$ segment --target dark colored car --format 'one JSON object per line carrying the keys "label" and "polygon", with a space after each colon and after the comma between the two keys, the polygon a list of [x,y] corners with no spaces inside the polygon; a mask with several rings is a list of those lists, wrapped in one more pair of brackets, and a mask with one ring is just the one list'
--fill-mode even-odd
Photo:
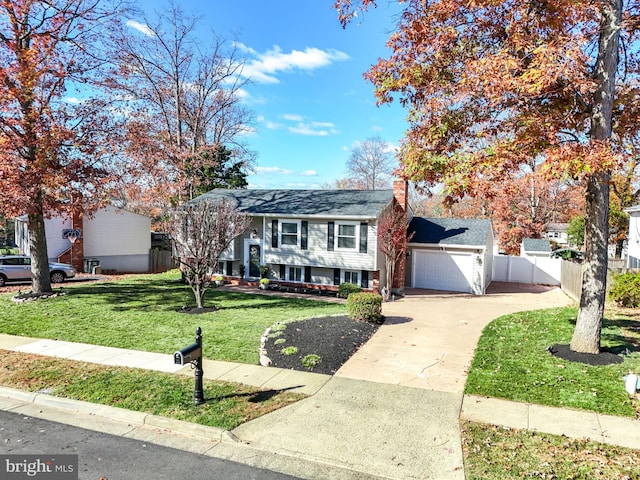
{"label": "dark colored car", "polygon": [[[32,277],[31,272],[31,258],[23,255],[0,255],[0,287],[5,285],[7,282],[20,281],[30,281]],[[61,283],[69,278],[73,278],[76,274],[76,270],[72,265],[54,262],[49,262],[49,270],[52,283]]]}

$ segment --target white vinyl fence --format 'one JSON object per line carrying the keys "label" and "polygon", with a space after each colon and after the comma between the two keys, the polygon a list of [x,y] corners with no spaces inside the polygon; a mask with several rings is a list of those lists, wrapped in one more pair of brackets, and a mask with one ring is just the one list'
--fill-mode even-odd
{"label": "white vinyl fence", "polygon": [[556,285],[560,285],[561,279],[561,259],[544,257],[528,257],[496,255],[493,260],[493,264],[492,281],[534,284]]}

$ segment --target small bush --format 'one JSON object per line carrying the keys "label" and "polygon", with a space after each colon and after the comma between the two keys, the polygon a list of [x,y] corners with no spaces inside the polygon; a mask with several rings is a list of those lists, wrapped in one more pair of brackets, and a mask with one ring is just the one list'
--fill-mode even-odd
{"label": "small bush", "polygon": [[289,347],[284,347],[281,351],[282,354],[285,355],[289,356],[290,355],[294,355],[298,353],[298,348],[294,346],[287,346]]}
{"label": "small bush", "polygon": [[619,305],[624,307],[635,308],[640,305],[640,274],[630,273],[625,273],[614,277],[614,284],[610,291],[612,299]]}
{"label": "small bush", "polygon": [[382,307],[382,296],[375,293],[362,292],[350,294],[347,299],[347,312],[350,318],[356,320],[365,320],[374,323],[382,323],[382,315],[381,311]]}
{"label": "small bush", "polygon": [[362,291],[359,285],[347,282],[343,282],[345,283],[340,284],[338,288],[338,296],[342,298],[348,298],[349,294],[354,293],[358,293]]}
{"label": "small bush", "polygon": [[303,358],[301,362],[304,367],[311,369],[315,367],[319,364],[320,364],[322,360],[321,357],[315,354],[308,354]]}

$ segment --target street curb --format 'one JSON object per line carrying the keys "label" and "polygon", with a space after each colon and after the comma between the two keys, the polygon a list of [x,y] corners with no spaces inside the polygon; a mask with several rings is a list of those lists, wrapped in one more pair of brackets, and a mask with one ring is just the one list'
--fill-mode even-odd
{"label": "street curb", "polygon": [[393,480],[388,477],[383,477],[352,469],[348,466],[333,463],[308,455],[301,456],[292,452],[277,451],[245,442],[237,438],[233,432],[221,428],[206,426],[146,413],[132,411],[116,407],[63,398],[40,392],[27,392],[0,386],[0,410],[67,424],[94,431],[147,442],[273,471],[310,480],[333,480],[337,478],[345,480]]}

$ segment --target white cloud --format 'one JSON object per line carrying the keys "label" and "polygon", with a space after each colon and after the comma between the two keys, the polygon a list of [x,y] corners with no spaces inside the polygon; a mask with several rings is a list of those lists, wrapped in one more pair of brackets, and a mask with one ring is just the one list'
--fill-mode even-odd
{"label": "white cloud", "polygon": [[338,133],[337,129],[334,128],[334,124],[327,122],[300,122],[295,126],[291,127],[290,126],[288,130],[292,133],[301,135],[314,136],[326,136]]}
{"label": "white cloud", "polygon": [[346,53],[333,49],[323,50],[312,47],[307,47],[303,51],[297,50],[293,50],[288,53],[283,52],[280,47],[276,46],[264,53],[258,53],[242,44],[236,44],[243,47],[245,51],[255,54],[256,58],[248,62],[243,68],[242,75],[258,83],[280,83],[277,77],[277,73],[290,72],[295,70],[310,71],[330,65],[335,62],[347,60],[349,57]]}
{"label": "white cloud", "polygon": [[294,172],[288,169],[283,169],[277,166],[261,167],[257,166],[255,169],[256,174],[270,174],[268,173],[274,174],[289,175],[293,173]]}
{"label": "white cloud", "polygon": [[146,36],[151,37],[155,37],[155,33],[146,25],[141,23],[134,20],[127,20],[126,25],[138,31]]}
{"label": "white cloud", "polygon": [[267,122],[264,122],[266,128],[270,130],[278,130],[285,126],[279,123],[269,121],[265,121]]}
{"label": "white cloud", "polygon": [[303,119],[304,118],[300,115],[294,114],[284,114],[282,117],[283,119],[297,122],[301,122]]}
{"label": "white cloud", "polygon": [[301,173],[303,174],[301,175],[306,176],[316,176],[318,175],[317,171],[313,170],[307,170]]}
{"label": "white cloud", "polygon": [[75,104],[79,104],[83,101],[76,97],[68,97],[64,100],[68,103]]}

